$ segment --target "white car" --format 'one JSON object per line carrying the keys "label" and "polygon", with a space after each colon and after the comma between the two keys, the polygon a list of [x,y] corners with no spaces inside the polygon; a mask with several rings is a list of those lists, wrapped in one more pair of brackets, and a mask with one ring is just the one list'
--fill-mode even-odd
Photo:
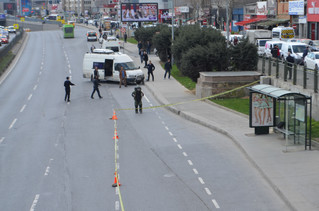
{"label": "white car", "polygon": [[16,29],[12,26],[8,26],[7,29],[9,33],[16,33]]}
{"label": "white car", "polygon": [[87,34],[87,41],[97,41],[98,39],[98,37],[97,32],[93,31],[88,31]]}
{"label": "white car", "polygon": [[319,66],[319,52],[309,52],[307,56],[305,57],[304,61],[304,65],[309,69],[315,69],[317,66],[317,70]]}

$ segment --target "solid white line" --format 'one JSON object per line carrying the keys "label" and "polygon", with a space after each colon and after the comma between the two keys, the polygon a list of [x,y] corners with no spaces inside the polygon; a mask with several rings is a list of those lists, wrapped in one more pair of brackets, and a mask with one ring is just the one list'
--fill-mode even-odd
{"label": "solid white line", "polygon": [[174,142],[177,142],[177,139],[175,138],[173,138]]}
{"label": "solid white line", "polygon": [[216,200],[214,198],[212,201],[215,207],[218,209],[220,208]]}
{"label": "solid white line", "polygon": [[0,140],[0,144],[4,141],[5,137],[2,137]]}
{"label": "solid white line", "polygon": [[26,107],[26,104],[24,105],[23,106],[20,110],[20,112],[23,112]]}
{"label": "solid white line", "polygon": [[41,195],[37,194],[34,199],[32,205],[30,209],[30,211],[34,211],[35,208],[39,199],[39,196]]}
{"label": "solid white line", "polygon": [[179,144],[177,144],[178,148],[181,149],[182,149],[182,146]]}
{"label": "solid white line", "polygon": [[146,96],[145,94],[144,96],[148,103],[150,103],[150,101]]}
{"label": "solid white line", "polygon": [[37,88],[37,85],[35,85],[33,89],[34,90],[38,89]]}
{"label": "solid white line", "polygon": [[169,129],[166,125],[165,128],[166,130],[170,130]]}
{"label": "solid white line", "polygon": [[188,156],[186,152],[183,152],[183,154],[186,158]]}
{"label": "solid white line", "polygon": [[198,173],[197,169],[194,168],[193,170],[196,175],[198,175]]}
{"label": "solid white line", "polygon": [[170,131],[169,134],[170,136],[174,136],[173,135]]}
{"label": "solid white line", "polygon": [[9,127],[10,130],[12,127],[13,127],[17,120],[17,118],[15,118]]}
{"label": "solid white line", "polygon": [[189,165],[191,165],[192,167],[193,164],[191,160],[188,160]]}
{"label": "solid white line", "polygon": [[205,184],[205,183],[201,177],[198,177],[198,181],[199,180],[201,184]]}
{"label": "solid white line", "polygon": [[32,96],[32,94],[30,94],[28,98],[28,100],[31,100]]}
{"label": "solid white line", "polygon": [[208,195],[212,195],[211,191],[207,188],[205,188],[205,190]]}
{"label": "solid white line", "polygon": [[119,205],[119,201],[115,201],[115,210],[119,210],[120,206]]}

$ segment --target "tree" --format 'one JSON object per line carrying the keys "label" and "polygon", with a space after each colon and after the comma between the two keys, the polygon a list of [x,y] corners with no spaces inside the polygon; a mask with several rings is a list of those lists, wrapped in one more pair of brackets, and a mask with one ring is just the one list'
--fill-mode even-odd
{"label": "tree", "polygon": [[248,41],[248,39],[245,39],[241,42],[240,42],[235,46],[231,48],[230,52],[232,60],[231,62],[232,64],[233,69],[239,71],[255,71],[257,67],[258,57],[257,51],[257,47],[253,44]]}
{"label": "tree", "polygon": [[152,42],[157,51],[159,57],[161,61],[167,61],[168,55],[170,55],[171,49],[171,32],[169,28],[166,26],[159,28],[160,30],[156,32],[154,36],[153,37]]}

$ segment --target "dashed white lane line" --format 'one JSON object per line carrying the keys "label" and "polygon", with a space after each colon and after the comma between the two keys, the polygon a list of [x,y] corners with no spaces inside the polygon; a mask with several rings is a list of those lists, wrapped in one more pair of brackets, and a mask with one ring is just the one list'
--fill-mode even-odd
{"label": "dashed white lane line", "polygon": [[173,135],[170,131],[169,134],[170,136],[174,136]]}
{"label": "dashed white lane line", "polygon": [[40,76],[42,73],[42,71],[40,71],[39,74]]}
{"label": "dashed white lane line", "polygon": [[24,111],[26,107],[26,103],[25,106],[24,104],[20,110],[20,113]]}
{"label": "dashed white lane line", "polygon": [[0,144],[4,141],[5,137],[1,137],[0,142]]}
{"label": "dashed white lane line", "polygon": [[70,76],[72,73],[70,68],[69,71]]}
{"label": "dashed white lane line", "polygon": [[189,165],[191,165],[192,167],[193,164],[191,160],[188,160]]}
{"label": "dashed white lane line", "polygon": [[33,90],[36,90],[37,89],[37,85],[36,84],[33,88]]}
{"label": "dashed white lane line", "polygon": [[216,200],[214,198],[212,201],[215,207],[218,209],[220,208]]}
{"label": "dashed white lane line", "polygon": [[153,107],[153,104],[150,103],[150,107]]}
{"label": "dashed white lane line", "polygon": [[199,174],[197,170],[197,169],[194,168],[193,171],[197,176]]}
{"label": "dashed white lane line", "polygon": [[182,149],[182,146],[179,144],[177,144],[178,148],[181,149]]}
{"label": "dashed white lane line", "polygon": [[208,195],[212,195],[211,191],[206,187],[205,190]]}
{"label": "dashed white lane line", "polygon": [[36,195],[31,206],[30,211],[34,211],[39,199],[40,195],[38,194],[36,194]]}
{"label": "dashed white lane line", "polygon": [[200,177],[198,177],[198,179],[201,184],[205,184],[204,180]]}
{"label": "dashed white lane line", "polygon": [[166,130],[170,130],[169,129],[166,125],[165,128]]}
{"label": "dashed white lane line", "polygon": [[146,96],[145,94],[144,97],[149,104],[150,102],[150,101]]}
{"label": "dashed white lane line", "polygon": [[177,142],[177,139],[175,138],[173,138],[174,142]]}
{"label": "dashed white lane line", "polygon": [[11,124],[10,123],[9,129],[13,129],[12,128],[16,122],[17,120],[17,118],[15,118]]}
{"label": "dashed white lane line", "polygon": [[29,102],[31,100],[32,96],[32,94],[30,94],[28,98]]}
{"label": "dashed white lane line", "polygon": [[164,125],[165,125],[165,122],[164,121],[160,122]]}
{"label": "dashed white lane line", "polygon": [[186,158],[188,156],[186,152],[183,152],[183,154]]}
{"label": "dashed white lane line", "polygon": [[48,175],[50,171],[50,166],[47,166],[46,170],[44,174],[44,176],[48,176]]}
{"label": "dashed white lane line", "polygon": [[119,202],[120,201],[115,201],[115,210],[119,210],[120,207]]}

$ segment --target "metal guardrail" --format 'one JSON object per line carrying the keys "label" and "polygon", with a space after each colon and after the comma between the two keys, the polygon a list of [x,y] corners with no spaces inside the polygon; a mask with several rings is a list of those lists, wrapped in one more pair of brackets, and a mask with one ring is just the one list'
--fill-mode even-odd
{"label": "metal guardrail", "polygon": [[[316,93],[318,93],[318,70],[317,66],[314,70],[309,69],[305,66],[294,63],[290,63],[286,61],[282,61],[282,60],[278,58],[266,57],[264,56],[259,58],[257,67],[257,71],[261,71],[262,75],[274,76],[274,77],[282,79],[285,81],[290,82],[294,85],[298,85],[303,87],[305,89],[312,89]],[[291,78],[287,77],[291,74]]]}

